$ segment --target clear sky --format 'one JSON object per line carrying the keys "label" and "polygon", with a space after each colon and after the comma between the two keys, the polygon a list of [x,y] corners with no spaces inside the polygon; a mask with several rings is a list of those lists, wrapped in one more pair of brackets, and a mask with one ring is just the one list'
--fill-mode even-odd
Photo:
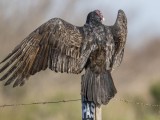
{"label": "clear sky", "polygon": [[135,41],[136,41],[137,44],[140,44],[146,41],[142,41],[148,39],[149,39],[153,37],[160,37],[160,0],[121,0],[117,1],[113,0],[110,4],[112,4],[109,6],[113,6],[113,11],[115,11],[120,8],[125,10],[128,17],[128,23],[129,33],[128,33],[130,40]]}
{"label": "clear sky", "polygon": [[[88,4],[86,4],[86,0],[82,0],[80,3],[79,9],[97,9],[97,8],[102,10],[102,14],[104,12],[106,19],[106,24],[109,23],[109,24],[114,22],[115,18],[116,18],[117,12],[119,9],[123,9],[125,12],[128,18],[128,32],[129,44],[133,44],[136,46],[142,45],[140,44],[147,41],[144,40],[149,40],[155,37],[160,37],[160,0],[88,0]],[[112,18],[107,18],[107,16],[110,16],[114,18],[110,19]]]}
{"label": "clear sky", "polygon": [[[72,6],[74,9],[74,11],[70,11],[64,19],[75,24],[79,24],[76,19],[78,17],[78,21],[82,21],[81,25],[85,22],[86,16],[89,12],[96,9],[100,9],[102,12],[106,20],[104,23],[108,25],[109,25],[113,24],[115,20],[117,15],[117,11],[120,9],[124,10],[127,16],[128,20],[128,44],[132,45],[133,46],[137,46],[141,45],[141,43],[147,42],[154,37],[160,37],[160,0],[79,0],[76,3],[74,7]],[[34,5],[39,0],[29,0],[23,1],[15,0],[9,1],[11,0],[1,0],[0,3],[0,7],[6,7],[6,15],[8,15],[12,14],[12,12],[11,8],[14,7],[19,7],[19,9],[23,10],[27,9],[27,6]],[[67,3],[69,1],[65,0],[55,0],[53,1],[57,1],[50,5],[50,8],[48,12],[47,19],[54,17],[63,17],[58,15],[62,12],[64,12],[63,9]],[[79,19],[79,16],[83,16],[81,17]],[[73,2],[76,0],[72,0]]]}

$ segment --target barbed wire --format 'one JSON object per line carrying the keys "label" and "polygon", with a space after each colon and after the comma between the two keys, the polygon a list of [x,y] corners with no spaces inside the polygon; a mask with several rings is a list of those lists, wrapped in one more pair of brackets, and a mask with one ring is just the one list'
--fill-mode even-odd
{"label": "barbed wire", "polygon": [[[74,99],[64,100],[54,101],[40,102],[25,103],[15,104],[6,104],[0,105],[0,108],[12,107],[25,106],[34,105],[38,105],[53,104],[63,103],[74,102],[81,101],[81,100],[79,97],[78,99]],[[150,107],[159,108],[160,110],[160,104],[150,104],[141,102],[137,102],[125,99],[117,98],[113,98],[113,100],[118,101],[120,101],[124,103],[128,103],[142,106],[146,107]]]}
{"label": "barbed wire", "polygon": [[135,104],[135,105],[139,105],[147,107],[152,107],[159,108],[160,110],[160,104],[152,104],[140,102],[130,101],[132,100],[123,99],[119,98],[119,99],[117,98],[113,98],[114,100],[119,101],[126,103]]}
{"label": "barbed wire", "polygon": [[37,102],[27,103],[13,104],[8,104],[0,105],[0,108],[11,107],[24,106],[32,105],[36,105],[43,104],[41,105],[48,104],[54,104],[59,103],[72,102],[80,101],[82,99],[73,99],[69,100],[63,100],[55,101],[41,102]]}

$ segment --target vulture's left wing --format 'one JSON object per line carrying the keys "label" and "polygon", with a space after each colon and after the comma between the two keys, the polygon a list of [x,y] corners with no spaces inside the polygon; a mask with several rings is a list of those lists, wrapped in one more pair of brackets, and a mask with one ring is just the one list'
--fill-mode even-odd
{"label": "vulture's left wing", "polygon": [[117,19],[114,25],[112,26],[110,26],[111,31],[112,33],[115,46],[115,49],[112,61],[112,66],[113,68],[119,66],[121,63],[123,58],[124,50],[125,45],[127,36],[127,19],[125,14],[123,10],[119,10],[118,12]]}
{"label": "vulture's left wing", "polygon": [[83,27],[78,27],[71,24],[61,19],[57,18],[53,18],[47,22],[42,25],[34,31],[17,46],[1,63],[5,63],[0,69],[0,73],[6,70],[7,68],[7,70],[4,74],[0,79],[0,81],[7,79],[7,81],[4,85],[8,85],[13,82],[14,82],[14,87],[20,85],[20,86],[24,84],[25,80],[26,79],[38,72],[47,68],[48,68],[54,71],[59,72],[76,73],[76,74],[81,72],[92,50],[88,49],[81,51],[82,46],[82,42],[85,42],[83,30]]}

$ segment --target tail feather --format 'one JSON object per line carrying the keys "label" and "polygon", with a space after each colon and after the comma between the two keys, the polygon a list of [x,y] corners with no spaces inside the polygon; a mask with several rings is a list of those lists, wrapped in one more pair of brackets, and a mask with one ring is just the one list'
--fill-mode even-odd
{"label": "tail feather", "polygon": [[109,71],[106,71],[99,74],[95,73],[89,69],[87,69],[85,74],[82,77],[82,86],[81,90],[83,98],[84,99],[88,101],[93,101],[96,105],[107,104],[111,98],[115,97],[114,96],[117,92],[114,84],[113,81],[111,74]]}
{"label": "tail feather", "polygon": [[[87,79],[89,79],[88,84],[87,84],[87,90],[88,90],[88,92],[86,92],[87,96],[91,96],[89,97],[89,100],[92,100],[92,87],[91,86],[92,86],[92,79],[93,79],[93,74],[90,74],[88,75]],[[90,79],[89,79],[90,78]]]}

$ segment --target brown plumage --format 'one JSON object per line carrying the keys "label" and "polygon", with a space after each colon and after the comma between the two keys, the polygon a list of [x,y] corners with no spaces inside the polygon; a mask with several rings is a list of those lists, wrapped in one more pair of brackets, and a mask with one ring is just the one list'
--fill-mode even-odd
{"label": "brown plumage", "polygon": [[96,10],[89,13],[87,17],[86,23],[84,26],[80,27],[75,26],[59,18],[54,18],[45,23],[39,27],[35,30],[18,45],[1,63],[5,63],[0,69],[0,73],[5,71],[4,75],[0,79],[0,81],[8,79],[5,84],[6,85],[13,83],[13,87],[20,86],[24,85],[26,79],[38,72],[44,70],[48,68],[56,72],[64,72],[78,74],[84,69],[86,70],[85,74],[82,77],[82,93],[87,100],[96,102],[95,104],[99,105],[108,103],[111,98],[115,95],[116,91],[111,75],[111,72],[114,67],[119,66],[122,60],[124,51],[124,46],[126,41],[127,31],[127,20],[125,15],[123,11],[119,10],[116,22],[113,26],[106,26],[102,24],[103,16],[99,10]]}

